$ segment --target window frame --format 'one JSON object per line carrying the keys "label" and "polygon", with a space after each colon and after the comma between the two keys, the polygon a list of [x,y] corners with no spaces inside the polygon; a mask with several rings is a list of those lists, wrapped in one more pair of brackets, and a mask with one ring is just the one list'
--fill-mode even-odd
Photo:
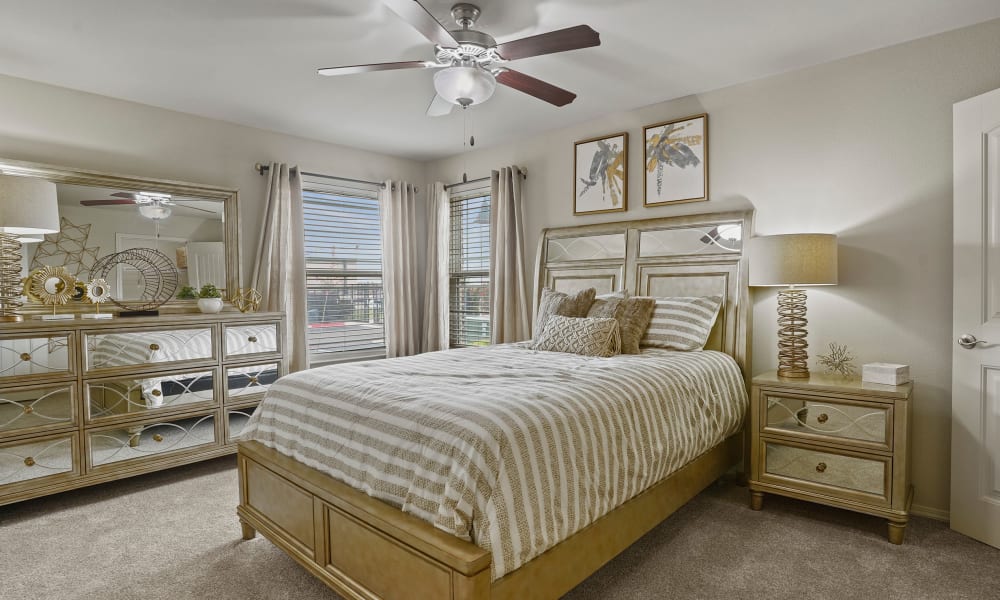
{"label": "window frame", "polygon": [[[331,364],[381,359],[386,357],[385,341],[386,337],[384,307],[384,273],[382,257],[381,203],[379,197],[379,186],[359,183],[333,182],[329,180],[303,176],[302,182],[303,202],[303,213],[305,217],[306,205],[313,202],[307,198],[307,194],[318,194],[375,201],[378,208],[379,267],[377,272],[370,270],[360,270],[356,273],[345,274],[341,271],[339,276],[345,279],[378,279],[378,294],[382,299],[382,345],[375,348],[321,352],[314,351],[311,343],[307,302],[307,325],[306,336],[307,352],[310,368]],[[336,277],[339,271],[335,269],[310,269],[308,253],[305,257],[306,269],[306,287],[307,299],[310,290],[318,287],[309,285],[311,275],[327,273]],[[302,226],[304,239],[307,234],[306,223]]]}
{"label": "window frame", "polygon": [[[488,290],[490,285],[489,255],[492,236],[492,224],[487,224],[487,235],[485,245],[485,268],[473,270],[455,270],[452,259],[455,255],[456,238],[461,238],[461,228],[454,227],[455,203],[481,198],[486,198],[487,211],[492,208],[492,187],[489,181],[457,186],[449,190],[449,223],[448,238],[449,242],[448,265],[448,284],[449,296],[448,301],[449,349],[456,348],[473,347],[477,344],[456,343],[454,292],[459,281],[478,277],[484,280]],[[462,311],[461,314],[486,315],[486,331],[487,343],[491,336],[493,326],[489,302],[488,291],[485,301],[485,313],[477,311]]]}

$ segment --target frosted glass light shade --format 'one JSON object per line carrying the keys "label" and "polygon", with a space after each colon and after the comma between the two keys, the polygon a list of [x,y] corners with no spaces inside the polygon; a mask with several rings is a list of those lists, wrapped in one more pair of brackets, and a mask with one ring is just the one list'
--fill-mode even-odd
{"label": "frosted glass light shade", "polygon": [[492,73],[478,67],[454,66],[438,71],[434,76],[434,86],[437,94],[449,102],[463,106],[475,105],[487,101],[493,94],[496,87],[496,80]]}
{"label": "frosted glass light shade", "polygon": [[832,234],[784,234],[758,237],[752,238],[749,243],[749,286],[822,285],[834,285],[838,283],[837,237]]}
{"label": "frosted glass light shade", "polygon": [[143,217],[155,220],[160,220],[165,219],[171,215],[172,211],[170,207],[156,202],[152,203],[144,204],[139,205],[138,210]]}
{"label": "frosted glass light shade", "polygon": [[52,182],[39,178],[4,175],[0,175],[0,233],[14,234],[20,236],[37,237],[38,235],[58,232],[60,228],[56,185]]}

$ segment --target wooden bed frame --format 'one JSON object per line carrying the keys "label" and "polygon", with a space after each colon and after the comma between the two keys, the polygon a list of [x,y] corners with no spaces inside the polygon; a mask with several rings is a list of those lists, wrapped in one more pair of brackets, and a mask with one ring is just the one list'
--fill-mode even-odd
{"label": "wooden bed frame", "polygon": [[[245,540],[259,532],[345,598],[353,600],[404,599],[490,600],[558,597],[566,593],[712,483],[749,454],[741,431],[626,503],[519,568],[491,582],[491,553],[443,532],[428,523],[351,488],[329,476],[252,441],[238,444],[240,503],[237,509]],[[747,288],[747,262],[742,241],[749,239],[753,226],[753,211],[738,211],[543,230],[538,250],[536,299],[543,286],[567,292],[594,286],[601,293],[623,288],[641,295],[673,296],[722,294],[725,300],[707,347],[731,354],[748,377],[750,310]]]}

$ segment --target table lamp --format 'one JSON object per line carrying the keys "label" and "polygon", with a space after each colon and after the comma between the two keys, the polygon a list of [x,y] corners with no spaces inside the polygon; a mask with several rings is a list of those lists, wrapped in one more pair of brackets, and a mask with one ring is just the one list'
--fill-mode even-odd
{"label": "table lamp", "polygon": [[748,285],[756,287],[785,287],[778,294],[778,377],[809,378],[807,346],[806,291],[797,286],[834,285],[838,283],[837,237],[832,234],[786,234],[756,237],[751,239],[749,245],[750,269]]}
{"label": "table lamp", "polygon": [[43,179],[0,174],[0,323],[21,321],[22,317],[18,311],[21,305],[21,241],[36,241],[41,235],[58,232],[60,227],[58,210],[56,184]]}

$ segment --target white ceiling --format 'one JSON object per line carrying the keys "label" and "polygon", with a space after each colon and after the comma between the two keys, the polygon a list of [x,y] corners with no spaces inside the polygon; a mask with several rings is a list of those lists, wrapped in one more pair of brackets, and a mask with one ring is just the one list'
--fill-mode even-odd
{"label": "white ceiling", "polygon": [[[329,142],[424,160],[462,152],[462,114],[458,109],[449,117],[429,118],[423,114],[433,94],[430,71],[414,70],[325,78],[314,74],[317,67],[431,58],[431,44],[377,0],[0,0],[0,73]],[[823,62],[999,17],[1000,2],[993,0],[479,0],[484,13],[477,27],[502,42],[583,23],[601,32],[601,47],[520,60],[510,66],[580,94],[575,103],[560,109],[500,85],[492,100],[471,110],[478,147],[493,145],[604,115]],[[450,28],[450,0],[425,0],[429,10]]]}

